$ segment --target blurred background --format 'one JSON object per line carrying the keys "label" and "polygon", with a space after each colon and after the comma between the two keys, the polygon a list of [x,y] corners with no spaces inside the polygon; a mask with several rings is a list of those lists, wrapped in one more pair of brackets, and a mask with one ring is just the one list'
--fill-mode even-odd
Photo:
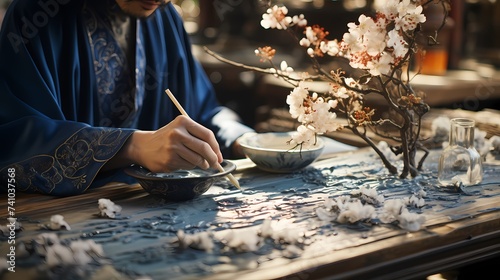
{"label": "blurred background", "polygon": [[[255,126],[267,119],[271,108],[286,108],[285,98],[291,89],[271,77],[267,77],[218,61],[203,50],[204,46],[226,58],[249,65],[265,67],[254,54],[255,49],[268,45],[278,50],[275,60],[276,64],[284,60],[296,70],[307,69],[308,65],[304,50],[298,47],[294,39],[285,32],[277,30],[265,30],[260,25],[261,18],[266,9],[267,1],[257,0],[172,0],[185,21],[186,28],[192,39],[194,52],[204,67],[217,92],[222,103],[238,112],[247,124]],[[427,101],[432,107],[455,108],[477,111],[487,108],[500,109],[500,78],[497,78],[497,70],[500,65],[500,0],[450,0],[452,5],[446,24],[439,37],[440,45],[434,49],[428,50],[428,63],[421,64],[422,73],[413,82],[415,87],[425,92]],[[330,32],[329,38],[341,38],[347,30],[347,23],[356,22],[361,13],[369,14],[385,0],[280,0],[273,3],[284,3],[289,9],[289,15],[304,14],[310,25],[319,24]],[[431,25],[441,21],[442,11],[434,9],[426,11],[427,23]],[[12,0],[0,0],[0,25],[5,11]],[[373,106],[377,106],[375,99]],[[332,69],[338,65],[332,65]]]}
{"label": "blurred background", "polygon": [[[307,68],[307,58],[303,49],[297,47],[296,42],[285,32],[277,30],[265,30],[260,25],[261,16],[265,11],[267,1],[253,0],[184,0],[174,1],[185,19],[187,28],[193,39],[195,52],[204,66],[222,101],[242,114],[246,122],[252,125],[257,125],[268,117],[267,113],[273,108],[286,107],[285,98],[291,89],[270,77],[264,77],[215,60],[203,51],[199,46],[206,46],[215,52],[227,58],[250,65],[265,67],[253,53],[256,48],[269,45],[278,50],[275,63],[285,60],[296,70]],[[441,45],[427,50],[427,59],[423,63],[420,76],[412,82],[415,87],[425,92],[427,103],[433,107],[478,111],[487,108],[500,109],[500,81],[497,77],[497,70],[500,65],[500,1],[492,0],[451,0],[451,9],[445,25],[438,38]],[[290,16],[303,13],[308,20],[308,25],[319,24],[331,33],[329,37],[341,39],[347,29],[347,23],[356,22],[361,13],[369,14],[385,0],[281,0],[273,3],[283,3],[288,7]],[[431,5],[425,12],[427,18],[426,27],[442,23],[443,14],[438,5]],[[377,106],[375,99],[373,106]]]}

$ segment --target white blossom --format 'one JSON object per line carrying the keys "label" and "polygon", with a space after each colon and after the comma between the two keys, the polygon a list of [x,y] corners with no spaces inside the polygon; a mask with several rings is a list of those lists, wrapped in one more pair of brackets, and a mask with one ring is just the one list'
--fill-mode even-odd
{"label": "white blossom", "polygon": [[367,69],[369,70],[370,74],[374,76],[387,75],[391,71],[391,67],[392,57],[389,53],[385,52],[381,53],[380,58],[376,60],[372,60],[372,63],[368,65]]}
{"label": "white blossom", "polygon": [[122,209],[122,207],[118,205],[115,204],[115,203],[108,199],[106,199],[102,198],[98,200],[99,209],[100,213],[99,213],[101,217],[106,217],[114,219],[118,215],[119,215]]}
{"label": "white blossom", "polygon": [[307,28],[306,26],[305,32],[306,38],[309,42],[314,43],[319,39],[316,37],[316,33],[314,31],[312,27],[308,26]]}
{"label": "white blossom", "polygon": [[93,255],[101,256],[105,255],[101,245],[97,244],[92,240],[75,240],[70,243],[69,247],[73,253],[73,257],[75,265],[87,265],[93,261]]}
{"label": "white blossom", "polygon": [[299,14],[301,15],[296,15],[292,17],[292,23],[298,26],[302,27],[307,25],[307,21],[304,16],[303,14]]}
{"label": "white blossom", "polygon": [[[263,223],[258,231],[258,235],[263,238],[268,238],[273,239],[275,243],[284,244],[294,244],[298,243],[302,235],[302,233],[300,230],[291,228],[287,226],[280,225],[280,222],[275,222],[269,219],[265,219]],[[274,222],[274,227],[273,225]]]}
{"label": "white blossom", "polygon": [[70,248],[61,244],[54,244],[51,246],[46,247],[46,250],[45,261],[49,267],[54,267],[60,265],[66,265],[75,264],[75,260],[73,256],[73,252],[70,249]]}
{"label": "white blossom", "polygon": [[353,223],[357,222],[371,219],[375,217],[375,208],[370,205],[363,205],[359,199],[355,199],[348,202],[344,205],[344,209],[342,209],[338,216],[337,221],[340,223]]}
{"label": "white blossom", "polygon": [[385,212],[395,217],[399,216],[404,208],[406,208],[406,206],[403,200],[401,199],[390,199],[385,202],[383,207],[384,211]]}
{"label": "white blossom", "polygon": [[261,244],[261,239],[255,230],[251,228],[247,229],[243,229],[235,231],[236,230],[232,230],[227,233],[223,239],[223,241],[228,248],[240,252],[249,252],[256,251],[260,248]]}
{"label": "white blossom", "polygon": [[298,118],[305,113],[306,108],[302,105],[304,105],[304,99],[307,99],[309,94],[308,90],[303,86],[303,83],[299,83],[298,87],[294,88],[291,92],[286,98],[286,102],[289,106],[289,113],[291,114],[292,118]]}
{"label": "white blossom", "polygon": [[[288,13],[288,9],[284,6],[279,7],[276,5],[266,10],[265,14],[262,15],[261,26],[266,29],[286,29],[292,22],[292,17],[286,16]],[[304,22],[301,20],[297,20],[297,22],[302,24]]]}
{"label": "white blossom", "polygon": [[494,153],[500,153],[500,136],[494,135],[489,140],[491,148],[492,146],[493,152]]}
{"label": "white blossom", "polygon": [[415,213],[409,212],[406,206],[411,199],[406,201],[403,199],[392,199],[388,200],[384,203],[383,212],[377,217],[384,223],[392,223],[397,221],[398,226],[409,231],[415,231],[420,230],[422,226],[425,221],[425,217],[419,214]]}
{"label": "white blossom", "polygon": [[392,30],[388,32],[388,38],[387,46],[393,48],[393,56],[396,58],[403,58],[406,54],[408,51],[408,45],[401,34],[397,31],[396,30]]}
{"label": "white blossom", "polygon": [[67,246],[60,243],[53,244],[52,246],[46,246],[46,251],[45,260],[48,266],[51,267],[62,265],[78,265],[82,266],[90,263],[94,260],[92,256],[95,255],[100,256],[104,255],[101,245],[96,244],[94,240],[74,240]]}
{"label": "white blossom", "polygon": [[398,226],[402,228],[412,232],[417,231],[421,229],[425,221],[425,217],[419,214],[410,212],[405,208],[402,212],[397,218],[398,218]]}
{"label": "white blossom", "polygon": [[182,230],[178,230],[177,233],[178,240],[180,247],[184,248],[189,247],[200,250],[203,250],[210,253],[212,252],[215,246],[211,232],[203,231],[198,233],[192,234],[187,234]]}
{"label": "white blossom", "polygon": [[306,38],[302,38],[299,42],[299,44],[300,46],[308,48],[311,44],[311,42]]}
{"label": "white blossom", "polygon": [[65,229],[66,230],[71,230],[71,228],[67,222],[65,221],[63,216],[58,214],[56,215],[52,215],[50,219],[50,223],[48,226],[50,229],[55,230]]}
{"label": "white blossom", "polygon": [[392,21],[399,15],[398,8],[400,0],[382,0],[378,2],[383,4],[378,5],[377,10],[378,12],[384,15],[387,20]]}
{"label": "white blossom", "polygon": [[491,148],[491,142],[486,139],[487,132],[485,131],[480,130],[479,128],[475,128],[474,135],[474,146],[481,156],[484,157],[488,154]]}
{"label": "white blossom", "polygon": [[327,210],[327,208],[319,207],[315,209],[316,216],[321,220],[324,221],[332,222],[336,220],[338,216],[338,213],[333,211]]}
{"label": "white blossom", "polygon": [[311,57],[315,56],[314,55],[314,49],[310,48],[307,49],[307,54]]}
{"label": "white blossom", "polygon": [[331,56],[335,56],[339,54],[340,50],[340,48],[337,40],[333,40],[329,41],[326,41],[328,42],[322,41],[320,44],[320,48],[322,52],[327,54]]}
{"label": "white blossom", "polygon": [[272,220],[268,219],[265,219],[262,224],[259,231],[260,236],[265,238],[268,237],[272,237],[274,230],[273,232]]}
{"label": "white blossom", "polygon": [[335,87],[337,88],[332,88],[330,92],[331,92],[334,97],[341,99],[345,99],[350,97],[349,93],[347,89],[348,88],[342,87]]}
{"label": "white blossom", "polygon": [[314,143],[315,136],[315,132],[311,129],[303,125],[300,125],[297,129],[297,131],[292,134],[292,138],[290,142],[292,146],[299,145],[304,145],[305,148],[312,146]]}
{"label": "white blossom", "polygon": [[292,67],[289,67],[286,61],[283,61],[280,63],[280,67],[281,71],[287,74],[292,73],[294,71]]}
{"label": "white blossom", "polygon": [[396,24],[395,29],[401,29],[404,31],[415,30],[419,23],[425,23],[426,19],[425,15],[422,14],[423,8],[421,5],[416,6],[416,5],[410,2],[410,0],[402,0],[398,5],[398,16],[395,20]]}
{"label": "white blossom", "polygon": [[353,190],[351,193],[352,196],[358,197],[363,201],[370,204],[375,205],[381,204],[383,203],[385,199],[383,195],[379,195],[376,189],[372,189],[364,187],[366,186],[362,186],[357,190]]}
{"label": "white blossom", "polygon": [[[353,23],[348,23],[348,33],[344,34],[340,49],[345,51],[345,57],[349,59],[350,65],[355,68],[368,70],[372,76],[377,76],[389,74],[392,68],[408,51],[407,43],[398,31],[401,30],[406,31],[415,29],[418,24],[425,22],[425,17],[422,13],[422,7],[409,2],[408,0],[402,1],[388,1],[388,3],[380,8],[379,14],[384,16],[378,17],[376,21],[372,18],[362,14],[358,19],[359,24]],[[394,20],[395,23],[395,29],[387,31],[387,25]],[[386,51],[387,46],[392,48],[392,54]]]}

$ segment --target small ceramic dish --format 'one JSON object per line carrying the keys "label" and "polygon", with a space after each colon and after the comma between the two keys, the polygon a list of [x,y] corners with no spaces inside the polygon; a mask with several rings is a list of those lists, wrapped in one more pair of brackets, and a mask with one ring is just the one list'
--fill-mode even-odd
{"label": "small ceramic dish", "polygon": [[236,169],[236,165],[228,161],[224,160],[221,164],[224,170],[223,172],[210,168],[206,170],[198,168],[190,170],[180,170],[168,173],[157,173],[151,172],[147,169],[141,166],[133,165],[123,171],[131,177],[136,178],[140,185],[150,194],[160,196],[165,199],[171,201],[184,201],[193,199],[203,194],[217,181]]}
{"label": "small ceramic dish", "polygon": [[268,132],[266,133],[248,133],[241,137],[240,141],[244,154],[262,170],[277,173],[287,173],[299,170],[309,165],[319,157],[324,147],[324,142],[322,138],[318,136],[318,140],[315,145],[308,148],[294,147],[289,144],[293,132]]}

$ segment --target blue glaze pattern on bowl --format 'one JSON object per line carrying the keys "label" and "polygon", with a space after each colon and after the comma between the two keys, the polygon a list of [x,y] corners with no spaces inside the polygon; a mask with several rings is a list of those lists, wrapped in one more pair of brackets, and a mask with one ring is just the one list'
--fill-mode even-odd
{"label": "blue glaze pattern on bowl", "polygon": [[240,143],[244,153],[251,161],[255,163],[258,168],[265,171],[277,173],[287,173],[299,170],[309,165],[317,159],[321,154],[324,147],[324,143],[321,137],[318,137],[317,144],[307,149],[300,149],[300,147],[293,147],[288,144],[292,136],[292,132],[269,132],[267,133],[249,133],[240,138]]}
{"label": "blue glaze pattern on bowl", "polygon": [[225,172],[220,172],[216,169],[211,169],[204,170],[197,168],[190,170],[181,170],[168,173],[154,173],[141,166],[133,165],[123,171],[127,174],[137,179],[138,183],[150,194],[159,196],[170,201],[186,201],[198,197],[204,193],[217,181],[236,169],[236,164],[224,160],[221,164]]}

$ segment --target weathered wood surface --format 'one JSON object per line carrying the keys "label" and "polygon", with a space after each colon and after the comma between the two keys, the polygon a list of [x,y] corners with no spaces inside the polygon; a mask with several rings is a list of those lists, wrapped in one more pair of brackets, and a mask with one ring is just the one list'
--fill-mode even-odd
{"label": "weathered wood surface", "polygon": [[[452,268],[479,259],[500,254],[500,160],[490,154],[485,164],[485,178],[481,185],[461,191],[445,191],[436,187],[437,150],[426,161],[425,170],[417,178],[402,180],[388,174],[372,151],[364,148],[357,151],[333,154],[323,158],[304,170],[290,174],[273,174],[260,171],[248,160],[235,161],[239,167],[233,174],[239,181],[244,191],[238,191],[227,181],[220,181],[199,199],[181,203],[174,203],[146,195],[139,185],[112,184],[76,197],[58,198],[44,196],[16,194],[16,216],[25,229],[16,235],[16,243],[28,242],[41,233],[52,231],[40,228],[39,224],[47,224],[52,214],[62,214],[71,226],[71,231],[57,231],[62,240],[91,238],[103,246],[108,266],[93,266],[94,270],[108,278],[116,272],[124,279],[147,277],[154,279],[316,279],[324,277],[331,279],[398,279],[422,276],[444,269]],[[423,230],[409,233],[394,224],[364,223],[345,225],[322,221],[315,215],[315,209],[324,206],[325,198],[348,194],[362,186],[375,189],[387,199],[408,197],[422,190],[426,192],[424,207],[409,209],[426,217]],[[245,235],[250,231],[257,234],[266,218],[273,220],[276,231],[295,232],[301,235],[294,248],[277,240],[263,239],[258,249],[248,252],[238,252],[228,249],[223,240],[227,234]],[[212,232],[215,246],[213,252],[178,247],[176,233],[180,228],[189,234],[206,231]],[[17,258],[16,273],[4,273],[4,279],[27,279],[43,276],[43,258],[38,260]],[[120,218],[115,220],[96,217],[98,198],[108,198],[123,207]],[[0,217],[7,217],[6,199],[3,195],[0,204]],[[8,249],[7,242],[1,241],[0,252],[4,257]]]}

